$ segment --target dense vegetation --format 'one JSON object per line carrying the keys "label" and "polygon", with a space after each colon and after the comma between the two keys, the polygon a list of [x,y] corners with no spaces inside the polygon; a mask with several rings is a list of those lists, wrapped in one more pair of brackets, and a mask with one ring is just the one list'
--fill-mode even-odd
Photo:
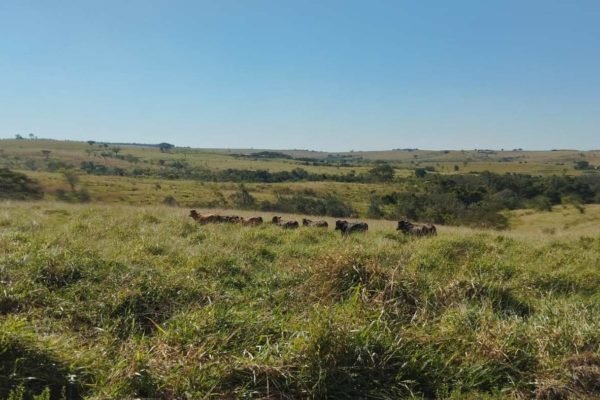
{"label": "dense vegetation", "polygon": [[12,171],[5,168],[0,168],[0,199],[12,199],[16,200],[41,199],[43,196],[42,190],[36,182],[28,177],[24,174]]}
{"label": "dense vegetation", "polygon": [[[440,223],[503,228],[507,226],[507,219],[500,211],[529,208],[551,212],[552,206],[559,204],[568,204],[579,205],[593,203],[600,203],[600,176],[534,176],[522,174],[507,174],[501,175],[488,172],[478,174],[448,175],[431,175],[420,180],[416,179],[411,180],[410,190],[385,194],[374,200],[374,209],[369,210],[373,217],[406,218]],[[378,205],[392,205],[391,212],[386,213],[380,209]]]}
{"label": "dense vegetation", "polygon": [[600,237],[597,233],[558,240],[550,236],[527,236],[442,228],[437,238],[422,239],[406,238],[393,231],[393,223],[345,240],[331,230],[313,228],[285,231],[269,225],[254,228],[231,225],[200,226],[187,217],[187,209],[114,206],[85,206],[46,202],[26,203],[4,202],[0,214],[0,397],[26,398],[45,392],[51,398],[183,398],[508,398],[570,399],[600,397]]}

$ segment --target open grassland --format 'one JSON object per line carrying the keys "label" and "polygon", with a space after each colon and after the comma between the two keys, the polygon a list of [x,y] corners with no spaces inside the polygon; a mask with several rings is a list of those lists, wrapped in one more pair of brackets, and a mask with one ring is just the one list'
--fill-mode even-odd
{"label": "open grassland", "polygon": [[[87,190],[92,202],[135,205],[159,205],[169,196],[173,197],[179,206],[202,208],[230,208],[234,207],[231,197],[240,190],[240,183],[224,182],[207,182],[188,180],[169,180],[154,178],[86,175],[80,173],[77,187]],[[319,196],[334,195],[351,203],[357,213],[365,215],[371,196],[388,192],[390,188],[401,189],[401,184],[372,184],[333,182],[288,182],[270,184],[262,183],[245,183],[244,185],[258,201],[273,201],[280,195],[286,195],[310,193]],[[70,189],[62,174],[57,172],[21,171],[37,181],[49,200],[53,199],[57,190],[69,191]]]}
{"label": "open grassland", "polygon": [[536,212],[532,210],[516,210],[509,213],[512,230],[521,234],[527,234],[531,236],[535,236],[540,235],[544,236],[548,235],[556,237],[566,238],[575,236],[590,235],[594,235],[600,233],[600,205],[594,204],[583,207],[557,206],[553,208],[552,212]]}
{"label": "open grassland", "polygon": [[[51,202],[4,202],[0,206],[0,398],[28,396],[45,390],[54,398],[143,398],[487,398],[592,399],[600,395],[600,231],[585,219],[598,220],[599,208],[588,206],[583,214],[571,207],[547,213],[516,213],[510,222],[514,229],[502,232],[441,227],[437,238],[406,238],[394,232],[392,222],[372,222],[372,231],[344,239],[330,229],[307,228],[287,232],[269,224],[254,228],[231,225],[197,225],[188,216],[188,208],[112,205],[73,205]],[[570,229],[569,235],[560,235],[561,229]]]}
{"label": "open grassland", "polygon": [[[455,151],[403,150],[331,153],[301,150],[282,150],[278,152],[295,158],[291,159],[275,158],[271,159],[252,157],[261,150],[237,149],[205,149],[175,148],[163,153],[156,147],[149,147],[108,144],[50,140],[6,140],[0,140],[0,166],[15,168],[22,167],[29,160],[28,167],[36,168],[50,157],[78,167],[81,162],[91,162],[112,167],[129,168],[146,167],[159,169],[159,163],[181,161],[192,167],[204,167],[212,170],[235,169],[263,169],[271,172],[290,171],[296,168],[302,168],[310,173],[338,175],[347,173],[352,170],[358,173],[366,172],[375,161],[385,161],[396,167],[396,176],[405,176],[411,174],[415,167],[431,167],[444,174],[456,173],[456,168],[462,172],[475,172],[488,171],[498,173],[526,173],[538,175],[563,174],[576,175],[583,172],[574,168],[577,161],[586,161],[594,168],[600,166],[600,151],[583,151],[571,150],[549,151],[479,151],[475,150]],[[120,159],[109,154],[116,148],[121,156],[132,156],[127,159]],[[41,151],[51,151],[44,155]],[[242,154],[249,157],[237,157]]]}

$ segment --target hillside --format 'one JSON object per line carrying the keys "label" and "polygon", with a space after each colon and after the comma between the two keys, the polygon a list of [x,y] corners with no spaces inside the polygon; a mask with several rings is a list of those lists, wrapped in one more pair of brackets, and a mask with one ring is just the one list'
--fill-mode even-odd
{"label": "hillside", "polygon": [[440,224],[503,229],[509,224],[502,211],[519,209],[548,210],[557,205],[583,206],[600,203],[600,160],[598,152],[556,151],[538,152],[516,151],[438,151],[400,150],[388,152],[324,153],[315,152],[170,148],[89,142],[90,143],[35,140],[0,140],[0,168],[27,175],[40,189],[44,198],[64,201],[140,205],[168,204],[194,208],[239,208],[259,211],[337,217],[370,218],[392,220],[403,218]]}
{"label": "hillside", "polygon": [[[575,208],[559,208],[550,213],[514,213],[514,230],[502,232],[440,226],[437,238],[407,238],[394,232],[392,222],[376,221],[369,232],[344,239],[332,230],[313,228],[286,231],[274,226],[198,225],[187,216],[189,209],[163,207],[37,202],[2,202],[0,212],[0,396],[41,393],[45,387],[54,399],[63,391],[70,398],[410,398],[596,398],[600,393],[600,236],[596,226],[585,225]],[[598,207],[588,206],[583,217],[598,220]],[[568,235],[560,234],[567,221],[575,221]],[[551,217],[557,218],[554,232],[549,229]]]}
{"label": "hillside", "polygon": [[[19,140],[5,139],[0,141],[0,166],[13,167],[24,164],[27,159],[34,161],[28,164],[32,167],[44,160],[43,150],[50,150],[48,156],[78,166],[81,161],[90,161],[111,166],[134,166],[139,167],[145,164],[157,164],[159,160],[183,160],[191,166],[201,166],[212,169],[238,168],[243,169],[252,168],[273,171],[287,171],[299,167],[303,168],[310,172],[338,174],[342,172],[338,168],[362,171],[375,161],[384,161],[394,165],[399,175],[410,174],[415,167],[434,167],[441,173],[455,173],[455,165],[462,172],[475,172],[488,171],[500,173],[512,172],[544,175],[551,174],[580,174],[583,170],[575,169],[576,163],[582,161],[587,162],[593,168],[600,168],[600,150],[585,151],[573,150],[526,151],[518,149],[506,150],[424,150],[412,149],[380,151],[326,152],[302,150],[220,149],[197,149],[185,147],[176,147],[166,152],[161,152],[156,146],[150,147],[94,142],[90,144],[83,142],[36,139],[37,140]],[[271,157],[263,157],[259,155],[265,152],[276,153]],[[276,157],[277,153],[288,157]],[[115,155],[112,149],[118,149]]]}

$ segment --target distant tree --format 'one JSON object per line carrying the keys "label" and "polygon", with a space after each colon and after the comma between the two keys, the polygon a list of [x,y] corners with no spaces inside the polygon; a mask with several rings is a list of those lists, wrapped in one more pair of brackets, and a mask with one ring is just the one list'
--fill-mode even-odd
{"label": "distant tree", "polygon": [[416,168],[414,171],[416,177],[418,178],[422,178],[426,176],[427,174],[427,170],[424,168]]}
{"label": "distant tree", "polygon": [[384,216],[384,213],[381,208],[381,201],[378,197],[372,196],[370,200],[369,209],[368,207],[367,216],[370,218],[380,218]]}
{"label": "distant tree", "polygon": [[36,160],[31,159],[27,159],[25,162],[26,167],[31,170],[34,171],[37,169],[37,165],[35,161]]}
{"label": "distant tree", "polygon": [[164,142],[159,144],[159,148],[161,152],[169,152],[167,151],[174,147],[176,147],[175,146],[169,143]]}
{"label": "distant tree", "polygon": [[46,161],[48,161],[49,157],[49,156],[51,153],[51,151],[49,150],[41,150],[41,152],[43,155]]}
{"label": "distant tree", "polygon": [[577,170],[585,170],[590,169],[590,166],[588,161],[582,160],[576,162],[574,168]]}
{"label": "distant tree", "polygon": [[31,141],[32,140],[36,139],[36,137],[33,133],[29,133],[29,135],[28,135]]}
{"label": "distant tree", "polygon": [[248,191],[243,184],[239,186],[239,191],[231,196],[232,201],[237,207],[244,208],[249,208],[255,205],[256,200]]}
{"label": "distant tree", "polygon": [[89,140],[87,141],[88,145],[93,146],[96,142],[93,140]]}
{"label": "distant tree", "polygon": [[373,180],[380,181],[384,182],[393,180],[394,176],[394,168],[388,164],[380,164],[369,170],[369,174]]}
{"label": "distant tree", "polygon": [[170,195],[168,195],[163,199],[163,203],[166,205],[171,206],[176,206],[178,205],[177,201],[174,196]]}
{"label": "distant tree", "polygon": [[121,148],[119,147],[113,147],[111,150],[114,152],[115,156],[121,151]]}
{"label": "distant tree", "polygon": [[18,134],[16,134],[15,137],[16,140],[24,140],[24,137],[22,135]]}
{"label": "distant tree", "polygon": [[72,191],[75,191],[75,187],[79,182],[79,178],[77,174],[72,170],[68,169],[70,170],[67,170],[63,171],[63,176],[65,180],[69,185],[70,186]]}

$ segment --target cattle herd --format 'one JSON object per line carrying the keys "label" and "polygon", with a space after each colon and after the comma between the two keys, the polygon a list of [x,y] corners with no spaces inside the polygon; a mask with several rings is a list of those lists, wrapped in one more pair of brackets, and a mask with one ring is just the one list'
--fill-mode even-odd
{"label": "cattle herd", "polygon": [[[230,216],[214,214],[200,214],[195,210],[191,210],[189,216],[197,222],[201,224],[218,223],[234,223],[249,226],[257,226],[263,224],[263,218],[259,216],[246,218],[238,216]],[[438,234],[435,226],[430,224],[418,225],[405,220],[398,221],[396,230],[408,235],[421,236],[433,236]],[[368,230],[368,224],[364,222],[349,222],[345,220],[336,220],[335,230],[340,230],[342,235],[347,235],[359,232],[364,232]],[[284,220],[279,216],[274,216],[271,221],[272,224],[279,226],[285,229],[296,229],[301,226],[297,221],[291,220]],[[302,222],[302,226],[325,228],[329,226],[328,222],[323,220],[311,220],[303,217]]]}

